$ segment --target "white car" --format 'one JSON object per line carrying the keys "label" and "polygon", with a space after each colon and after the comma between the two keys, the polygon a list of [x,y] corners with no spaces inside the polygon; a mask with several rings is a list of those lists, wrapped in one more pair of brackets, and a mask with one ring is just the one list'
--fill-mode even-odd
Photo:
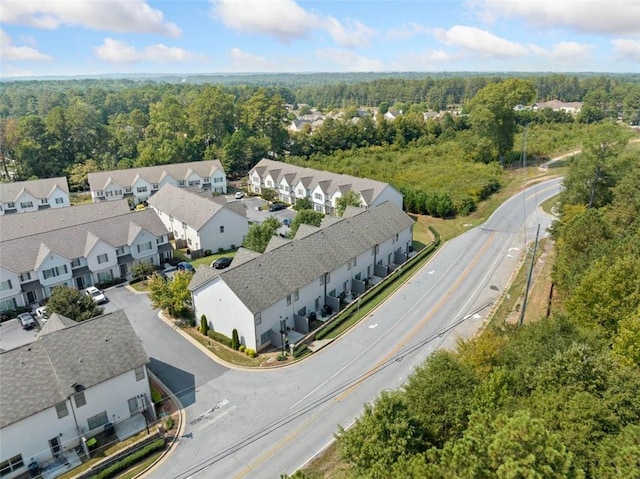
{"label": "white car", "polygon": [[244,192],[240,191],[239,191],[235,193],[234,198],[237,199],[242,199],[244,196]]}
{"label": "white car", "polygon": [[95,302],[99,304],[107,302],[107,299],[103,292],[94,286],[89,286],[91,287],[86,288],[85,293],[86,295],[91,297]]}
{"label": "white car", "polygon": [[46,323],[50,315],[47,310],[46,306],[42,306],[36,309],[36,316],[40,319],[42,323]]}

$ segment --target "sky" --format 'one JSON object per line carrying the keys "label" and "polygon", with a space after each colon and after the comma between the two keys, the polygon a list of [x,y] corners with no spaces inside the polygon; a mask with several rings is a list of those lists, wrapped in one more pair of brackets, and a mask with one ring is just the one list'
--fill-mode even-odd
{"label": "sky", "polygon": [[153,74],[180,74],[354,72],[640,72],[640,0],[322,0],[314,1],[292,0],[1,0],[0,5],[0,77],[65,75],[70,76]]}

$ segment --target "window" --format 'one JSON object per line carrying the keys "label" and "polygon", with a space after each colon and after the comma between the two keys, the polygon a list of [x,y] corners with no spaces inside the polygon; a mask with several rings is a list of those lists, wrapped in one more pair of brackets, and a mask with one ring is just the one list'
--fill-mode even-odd
{"label": "window", "polygon": [[136,381],[139,381],[144,379],[145,377],[144,366],[141,366],[134,369],[135,373]]}
{"label": "window", "polygon": [[74,395],[74,399],[76,407],[79,408],[85,405],[86,405],[86,399],[83,391],[82,391],[75,394]]}
{"label": "window", "polygon": [[114,190],[114,196],[122,196],[122,191],[121,189],[118,189]]}
{"label": "window", "polygon": [[187,241],[189,245],[192,245],[192,240],[190,236],[188,239],[187,237]]}
{"label": "window", "polygon": [[319,279],[319,283],[321,287],[322,286],[324,285],[324,275],[321,275]]}
{"label": "window", "polygon": [[111,197],[113,196],[113,192],[111,191],[106,191],[105,194],[106,197]]}
{"label": "window", "polygon": [[80,266],[81,265],[81,261],[78,257],[71,262],[71,266],[72,268],[76,268]]}
{"label": "window", "polygon": [[147,191],[147,187],[145,186],[141,186],[143,187],[137,187],[136,190],[137,193],[146,193]]}
{"label": "window", "polygon": [[322,194],[318,193],[315,193],[314,196],[314,198],[318,200],[322,200]]}
{"label": "window", "polygon": [[23,282],[31,280],[31,276],[30,272],[25,272],[20,275],[20,281]]}
{"label": "window", "polygon": [[305,305],[303,308],[299,309],[297,314],[302,317],[306,316],[307,310]]}
{"label": "window", "polygon": [[88,421],[88,426],[89,430],[92,430],[104,425],[108,423],[108,419],[106,411],[104,411],[92,417],[88,418],[87,423]]}
{"label": "window", "polygon": [[214,183],[222,183],[224,180],[224,178],[222,177],[215,177],[214,179]]}
{"label": "window", "polygon": [[100,272],[97,274],[98,282],[104,283],[103,282],[111,281],[113,278],[113,274],[111,270],[109,270],[105,272]]}
{"label": "window", "polygon": [[270,331],[268,331],[266,332],[261,334],[260,339],[260,344],[264,344],[270,341]]}
{"label": "window", "polygon": [[178,182],[178,186],[180,187],[184,187],[185,185],[185,180],[179,180]]}
{"label": "window", "polygon": [[261,313],[256,313],[255,318],[255,324],[257,325],[261,324]]}
{"label": "window", "polygon": [[130,187],[125,187],[125,193],[130,193],[132,192],[132,188]]}
{"label": "window", "polygon": [[104,194],[103,190],[97,190],[96,192],[96,196],[101,197],[105,196],[104,195]]}
{"label": "window", "polygon": [[150,241],[145,243],[137,245],[137,249],[138,253],[150,250],[152,249],[152,242]]}
{"label": "window", "polygon": [[299,196],[303,196],[303,191],[302,189],[298,189],[297,191],[297,195]]}
{"label": "window", "polygon": [[4,311],[16,309],[17,308],[17,304],[15,298],[11,298],[9,299],[0,301],[0,311]]}
{"label": "window", "polygon": [[188,181],[188,187],[199,186],[200,184],[200,180],[192,180]]}
{"label": "window", "polygon": [[203,179],[203,183],[205,184],[209,184],[210,182],[210,177],[204,177]]}
{"label": "window", "polygon": [[8,202],[7,204],[7,208],[11,209],[15,208],[15,204],[12,202]]}
{"label": "window", "polygon": [[24,465],[23,459],[21,453],[8,459],[0,463],[0,476],[5,476],[18,469],[25,466]]}
{"label": "window", "polygon": [[108,262],[108,255],[109,254],[105,253],[97,256],[97,260],[98,264],[100,264]]}
{"label": "window", "polygon": [[41,198],[40,201],[40,203],[44,205],[48,204],[48,199],[46,198]]}
{"label": "window", "polygon": [[271,180],[267,180],[265,183],[266,186],[268,187],[272,187],[273,185],[273,184]]}
{"label": "window", "polygon": [[183,229],[187,229],[187,224],[186,222],[182,222],[182,227]]}
{"label": "window", "polygon": [[63,204],[64,202],[64,198],[60,197],[56,197],[58,198],[55,198],[55,204]]}
{"label": "window", "polygon": [[125,254],[125,247],[123,246],[121,246],[116,249],[116,254],[117,256],[121,256],[121,255]]}
{"label": "window", "polygon": [[58,403],[55,406],[58,418],[60,419],[69,415],[66,403],[66,401],[63,401]]}
{"label": "window", "polygon": [[20,204],[21,208],[32,208],[33,206],[33,202],[31,201],[27,201],[29,202],[21,202]]}
{"label": "window", "polygon": [[128,399],[128,405],[129,411],[131,415],[138,412],[139,410],[138,401],[137,397],[133,397],[133,398]]}
{"label": "window", "polygon": [[66,264],[58,267],[51,268],[43,271],[43,277],[45,280],[50,278],[60,276],[58,275],[66,274],[68,271]]}
{"label": "window", "polygon": [[286,185],[282,185],[282,191],[287,192],[289,191],[289,187]]}
{"label": "window", "polygon": [[220,226],[220,232],[221,234],[224,233],[224,226]]}
{"label": "window", "polygon": [[0,282],[0,291],[4,291],[12,289],[12,284],[10,279],[3,281]]}
{"label": "window", "polygon": [[154,183],[153,185],[152,183],[152,188],[153,190],[157,190],[159,188],[159,184],[158,183]]}
{"label": "window", "polygon": [[286,297],[286,302],[287,306],[291,305],[291,294],[288,294]]}
{"label": "window", "polygon": [[295,290],[294,295],[294,301],[298,301],[299,299],[299,290]]}

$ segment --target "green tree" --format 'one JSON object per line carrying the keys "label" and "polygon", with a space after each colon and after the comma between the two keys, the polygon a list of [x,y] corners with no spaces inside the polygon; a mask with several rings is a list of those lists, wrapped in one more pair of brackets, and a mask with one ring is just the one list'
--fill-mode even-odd
{"label": "green tree", "polygon": [[276,199],[278,195],[276,191],[274,189],[268,188],[262,188],[261,193],[261,197],[266,201],[270,202]]}
{"label": "green tree", "polygon": [[209,330],[209,324],[207,319],[204,313],[201,317],[200,330],[201,334],[205,335],[206,336]]}
{"label": "green tree", "polygon": [[155,274],[148,281],[149,295],[153,308],[159,308],[168,312],[169,316],[184,318],[190,317],[192,313],[191,302],[191,295],[188,286],[193,274],[186,271],[177,271],[171,280],[167,281],[159,275]]}
{"label": "green tree", "polygon": [[280,222],[276,218],[270,217],[265,220],[262,224],[255,224],[250,227],[244,241],[243,246],[256,252],[263,253],[272,237],[280,226]]}
{"label": "green tree", "polygon": [[594,471],[594,477],[601,479],[634,478],[639,476],[640,470],[640,425],[636,424],[629,424],[617,435],[606,438],[598,447],[598,463]]}
{"label": "green tree", "polygon": [[103,314],[104,309],[98,306],[92,298],[76,289],[65,285],[61,285],[53,288],[49,299],[47,303],[47,310],[49,314],[53,313],[57,313],[76,321],[80,322]]}
{"label": "green tree", "polygon": [[348,192],[340,197],[336,201],[336,211],[338,216],[341,217],[348,206],[360,207],[362,203],[362,198],[360,194],[350,189]]}
{"label": "green tree", "polygon": [[293,206],[293,209],[297,211],[306,210],[308,210],[312,209],[313,205],[310,199],[308,198],[298,198]]}
{"label": "green tree", "polygon": [[618,324],[618,328],[613,340],[612,353],[617,358],[624,364],[630,366],[640,367],[640,308],[634,314],[621,320]]}
{"label": "green tree", "polygon": [[83,190],[81,191],[89,190],[88,175],[90,173],[101,171],[100,170],[95,160],[89,159],[82,163],[77,163],[70,168],[69,173],[69,178],[70,188],[74,190]]}
{"label": "green tree", "polygon": [[238,331],[235,327],[232,332],[231,348],[235,350],[238,350],[240,343]]}
{"label": "green tree", "polygon": [[290,237],[294,238],[301,224],[307,224],[319,227],[325,214],[309,209],[305,209],[303,210],[299,210],[294,218],[291,223],[290,230]]}
{"label": "green tree", "polygon": [[505,156],[513,149],[516,127],[514,107],[519,104],[529,104],[535,96],[535,91],[530,82],[520,79],[513,78],[497,83],[491,83],[478,92],[469,104],[469,111],[472,127],[480,137],[489,138],[495,147],[500,164],[504,164]]}
{"label": "green tree", "polygon": [[373,404],[365,404],[364,411],[349,430],[339,427],[337,438],[341,456],[347,462],[353,465],[358,474],[362,477],[386,479],[392,466],[401,458],[409,457],[423,450],[427,443],[419,422],[412,418],[400,393],[383,391]]}
{"label": "green tree", "polygon": [[132,276],[136,278],[145,278],[150,275],[156,270],[154,264],[146,261],[139,261],[132,266],[131,271]]}

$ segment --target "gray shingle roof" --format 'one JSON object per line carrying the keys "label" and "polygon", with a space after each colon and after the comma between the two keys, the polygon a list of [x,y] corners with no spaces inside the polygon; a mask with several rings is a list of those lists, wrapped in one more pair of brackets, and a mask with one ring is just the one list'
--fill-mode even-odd
{"label": "gray shingle roof", "polygon": [[332,271],[376,245],[382,243],[412,225],[414,221],[392,202],[386,202],[373,208],[360,210],[359,214],[345,218],[300,238],[296,238],[255,258],[218,273],[210,275],[204,274],[195,281],[195,275],[189,287],[192,291],[207,283],[217,274],[232,290],[251,312],[258,313],[293,291],[302,287],[327,272]]}
{"label": "gray shingle roof", "polygon": [[312,189],[320,184],[325,192],[330,195],[339,190],[343,193],[350,190],[362,193],[364,199],[367,205],[371,205],[382,191],[389,185],[386,183],[374,180],[302,167],[278,161],[266,159],[262,159],[250,172],[250,176],[256,170],[262,179],[268,174],[272,175],[277,182],[284,176],[288,179],[293,178],[289,184],[294,185],[301,179],[308,189]]}
{"label": "gray shingle roof", "polygon": [[197,173],[200,177],[210,177],[218,170],[224,171],[222,166],[219,160],[210,160],[206,161],[202,161],[164,165],[91,173],[89,173],[88,180],[92,191],[103,190],[110,180],[121,186],[132,186],[138,178],[142,178],[152,184],[161,182],[162,178],[169,175],[178,180],[186,180],[188,175],[193,172]]}
{"label": "gray shingle roof", "polygon": [[[17,274],[35,270],[39,260],[45,257],[50,252],[54,252],[69,260],[84,257],[86,250],[87,244],[94,242],[96,237],[104,241],[115,248],[129,244],[132,231],[139,231],[143,229],[155,236],[160,236],[168,234],[167,229],[153,210],[130,212],[127,207],[126,213],[71,226],[20,237],[6,241],[0,242],[0,265]],[[69,207],[51,211],[64,211],[78,207]]]}
{"label": "gray shingle roof", "polygon": [[175,219],[186,223],[198,232],[205,225],[220,211],[224,208],[227,208],[234,213],[246,220],[244,213],[238,213],[235,208],[229,208],[225,201],[214,200],[210,193],[208,197],[193,193],[187,190],[168,184],[166,184],[148,200],[149,205],[166,214],[173,216]]}
{"label": "gray shingle roof", "polygon": [[64,400],[75,392],[72,385],[77,384],[89,388],[148,363],[148,358],[124,311],[120,310],[41,335],[36,341],[18,348],[0,353],[0,405],[0,428],[8,425],[46,409]]}
{"label": "gray shingle roof", "polygon": [[10,202],[14,202],[23,190],[27,192],[32,196],[36,198],[47,198],[57,185],[63,192],[68,194],[69,190],[66,176],[53,178],[16,182],[0,183],[0,202],[5,203]]}

